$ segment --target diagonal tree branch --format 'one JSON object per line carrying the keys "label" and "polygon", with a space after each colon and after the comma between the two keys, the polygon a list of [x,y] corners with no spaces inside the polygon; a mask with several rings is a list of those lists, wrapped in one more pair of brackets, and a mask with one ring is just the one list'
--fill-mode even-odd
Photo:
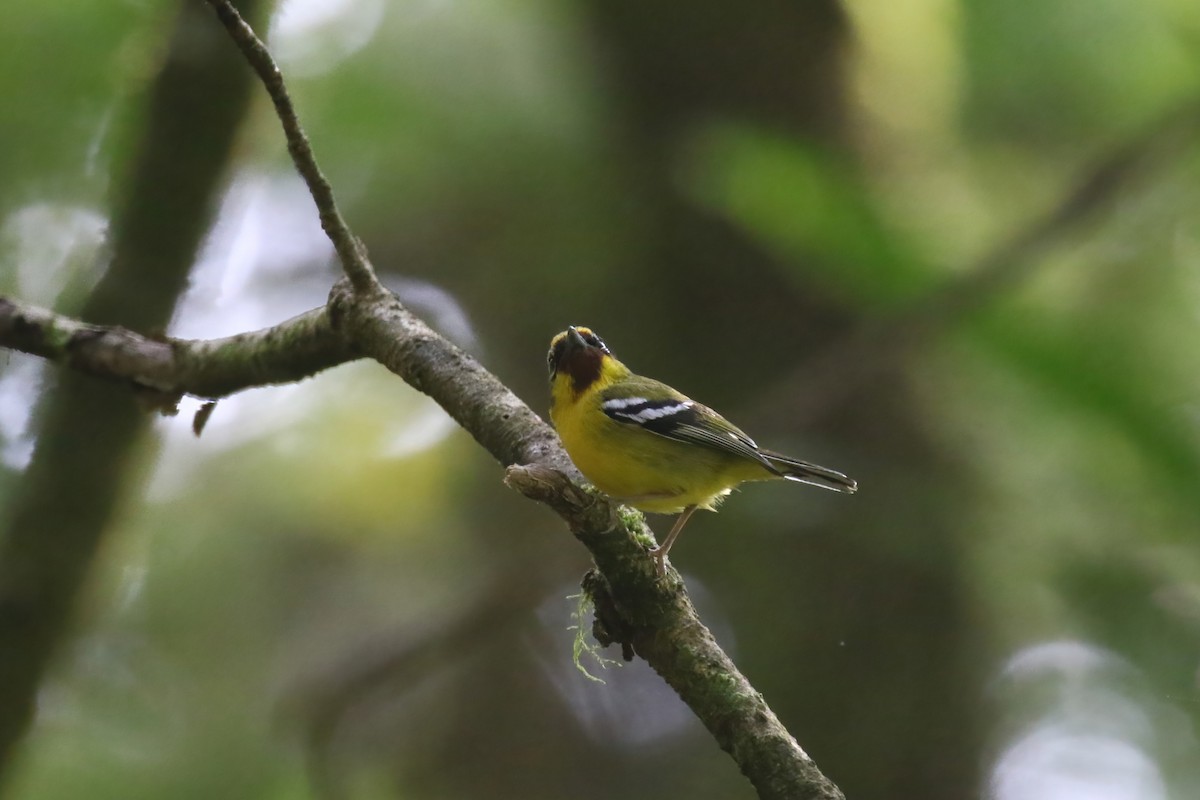
{"label": "diagonal tree branch", "polygon": [[476,359],[433,330],[390,293],[368,298],[356,295],[344,281],[332,288],[329,310],[333,325],[366,356],[375,360],[436,401],[502,465],[542,463],[564,471],[575,472],[556,435],[545,422]]}
{"label": "diagonal tree branch", "polygon": [[597,608],[593,632],[600,644],[621,644],[627,661],[635,654],[644,659],[680,696],[755,787],[760,798],[831,800],[844,797],[788,732],[764,700],[716,642],[710,631],[703,625],[676,572],[671,570],[667,583],[657,582],[643,547],[653,542],[639,515],[632,516],[600,496],[584,490],[562,473],[538,465],[509,467],[505,482],[528,497],[550,506],[567,521],[573,533],[591,551],[597,568],[585,576],[583,588]]}

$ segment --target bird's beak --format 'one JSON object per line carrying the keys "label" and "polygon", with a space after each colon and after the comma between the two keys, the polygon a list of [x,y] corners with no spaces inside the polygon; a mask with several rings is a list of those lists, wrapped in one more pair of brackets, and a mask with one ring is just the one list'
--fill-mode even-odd
{"label": "bird's beak", "polygon": [[567,337],[568,351],[583,349],[587,347],[587,343],[582,336],[574,326],[567,327]]}

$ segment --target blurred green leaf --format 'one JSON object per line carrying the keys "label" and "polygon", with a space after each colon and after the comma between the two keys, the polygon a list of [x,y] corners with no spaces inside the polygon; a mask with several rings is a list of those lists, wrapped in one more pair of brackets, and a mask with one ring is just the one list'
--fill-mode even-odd
{"label": "blurred green leaf", "polygon": [[935,272],[906,245],[877,210],[860,175],[832,153],[817,146],[742,125],[724,124],[709,126],[693,140],[683,170],[684,183],[696,200],[746,230],[790,267],[803,271],[805,280],[814,280],[868,308],[881,310],[908,302],[933,285]]}
{"label": "blurred green leaf", "polygon": [[1123,434],[1159,478],[1154,482],[1175,495],[1176,503],[1200,515],[1200,448],[1194,427],[1181,418],[1179,407],[1166,403],[1154,388],[1160,386],[1152,362],[1135,342],[1101,339],[1095,330],[1066,330],[1025,314],[1015,317],[998,313],[980,317],[971,324],[971,330],[982,338],[990,352],[1060,405],[1065,423],[1078,425],[1083,418],[1100,421]]}
{"label": "blurred green leaf", "polygon": [[986,0],[969,0],[963,4],[965,75],[969,82],[964,119],[968,129],[981,140],[1019,143],[1033,150],[1075,152],[1098,133],[1128,130],[1192,92],[1200,75],[1200,59],[1196,58],[1195,41],[1182,37],[1172,23],[1189,16],[1193,27],[1198,23],[1195,5],[1164,14],[1163,3],[1119,0],[1022,0],[999,3]]}

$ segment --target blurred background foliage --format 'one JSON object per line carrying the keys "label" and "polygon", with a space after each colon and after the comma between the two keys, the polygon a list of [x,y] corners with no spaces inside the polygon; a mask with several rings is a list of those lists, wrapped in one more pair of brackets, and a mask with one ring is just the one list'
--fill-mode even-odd
{"label": "blurred background foliage", "polygon": [[[917,0],[802,4],[516,0],[282,0],[266,29],[321,162],[386,281],[435,326],[475,354],[538,411],[547,406],[543,356],[548,338],[569,323],[594,325],[626,362],[720,408],[766,444],[847,470],[863,487],[853,499],[760,485],[743,491],[719,515],[696,520],[673,555],[716,635],[802,744],[851,798],[1156,799],[1200,796],[1200,449],[1195,325],[1200,304],[1200,6],[1190,0]],[[571,665],[573,594],[589,560],[553,516],[501,487],[499,468],[429,401],[368,362],[221,402],[201,440],[189,433],[190,404],[143,442],[69,637],[39,697],[37,723],[5,781],[20,798],[466,798],[752,797],[752,790],[680,703],[640,661],[586,678]],[[103,269],[113,209],[129,199],[124,180],[177,5],[161,0],[86,5],[59,1],[12,6],[0,31],[0,90],[9,110],[0,137],[0,291],[71,313]],[[321,303],[338,270],[261,95],[240,130],[234,167],[170,333],[209,338],[271,324]],[[14,353],[0,363],[0,503],[15,496],[36,437],[36,399],[52,370]],[[1002,249],[1038,227],[1102,160],[1132,145],[1137,169],[1122,173],[1111,201],[1050,223],[1034,248]]]}

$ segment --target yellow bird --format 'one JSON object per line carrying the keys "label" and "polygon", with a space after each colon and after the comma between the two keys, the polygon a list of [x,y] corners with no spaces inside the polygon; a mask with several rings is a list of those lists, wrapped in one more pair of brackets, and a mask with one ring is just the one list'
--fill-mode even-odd
{"label": "yellow bird", "polygon": [[646,512],[680,514],[661,546],[650,551],[660,574],[664,573],[667,553],[696,508],[714,510],[723,498],[744,481],[785,479],[845,493],[855,493],[858,484],[840,472],[759,448],[752,439],[718,413],[654,379],[636,375],[614,357],[602,339],[587,327],[570,327],[552,339],[548,359],[552,395],[551,418],[569,456],[584,475],[602,491],[621,502]]}

